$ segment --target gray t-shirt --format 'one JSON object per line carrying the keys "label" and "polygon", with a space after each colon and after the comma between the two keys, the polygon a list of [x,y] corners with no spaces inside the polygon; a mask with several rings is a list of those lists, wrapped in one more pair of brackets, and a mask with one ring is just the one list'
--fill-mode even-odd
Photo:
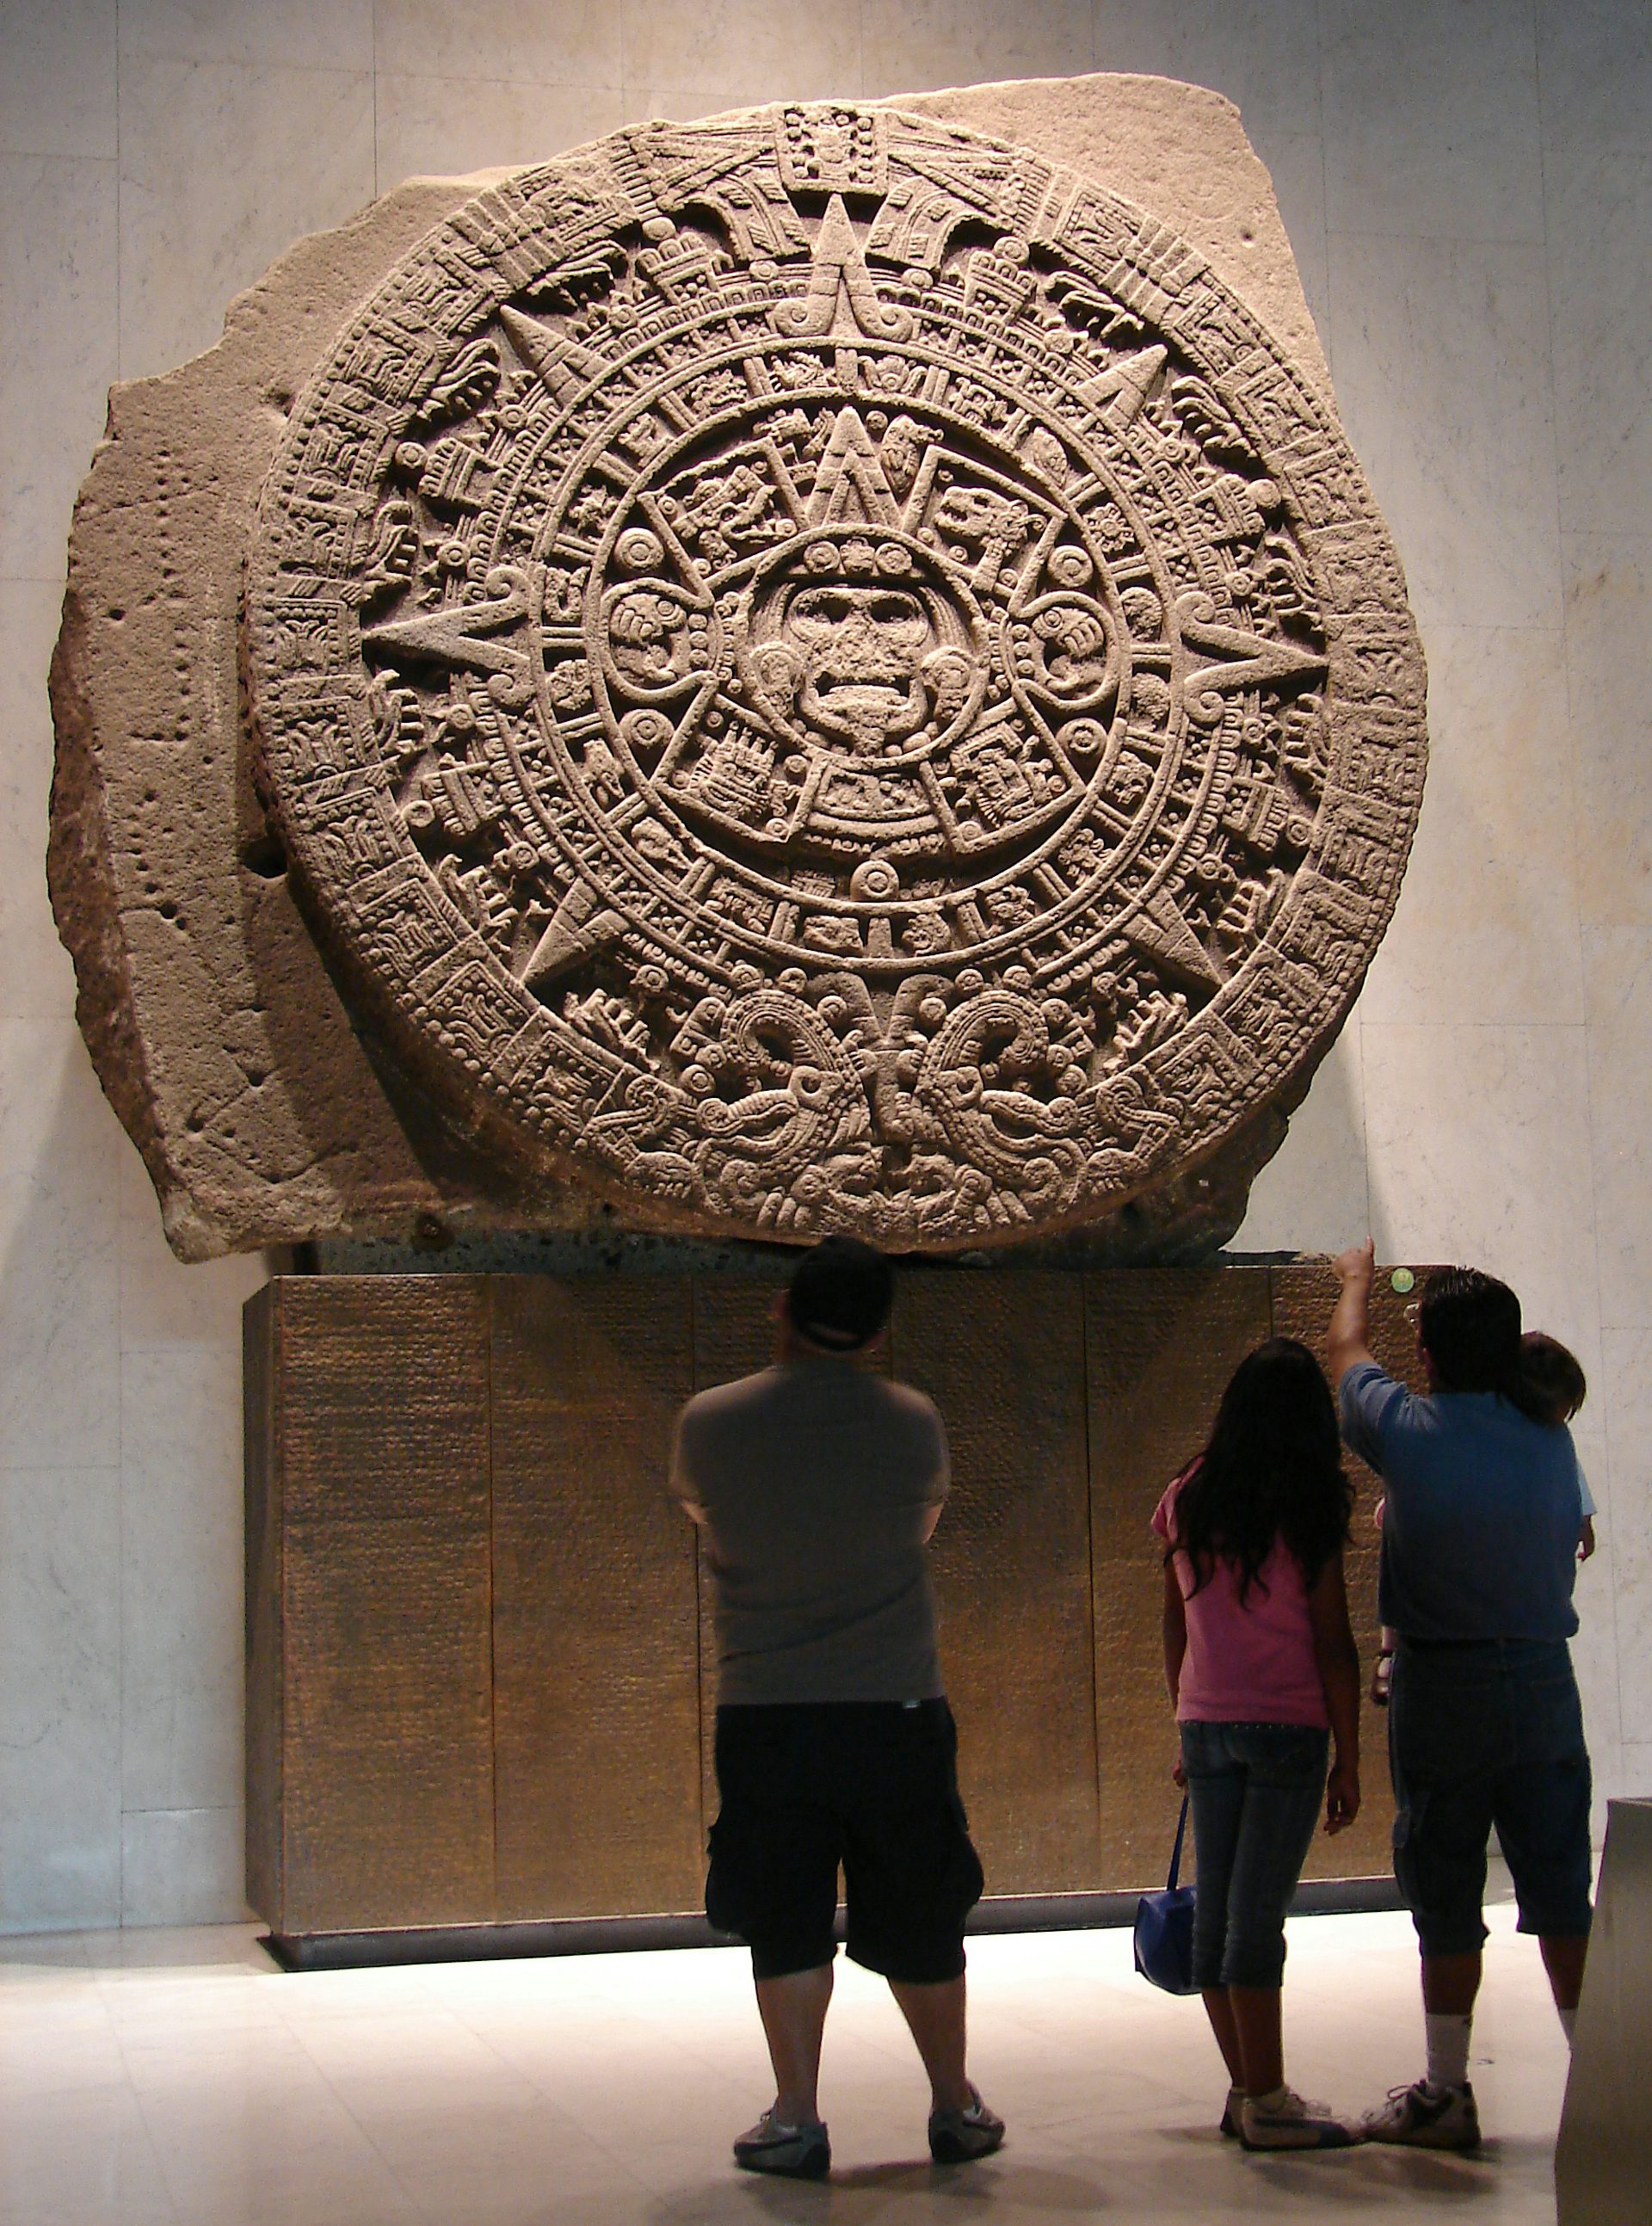
{"label": "gray t-shirt", "polygon": [[789,1361],[693,1398],[679,1415],[672,1460],[671,1491],[705,1510],[710,1531],[722,1704],[911,1701],[943,1693],[924,1532],[929,1510],[944,1500],[950,1482],[946,1440],[938,1413],[926,1396],[834,1358]]}

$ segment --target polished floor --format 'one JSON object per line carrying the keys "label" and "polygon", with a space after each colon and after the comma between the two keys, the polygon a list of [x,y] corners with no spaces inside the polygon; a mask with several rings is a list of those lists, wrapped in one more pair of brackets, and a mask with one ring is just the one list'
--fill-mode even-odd
{"label": "polished floor", "polygon": [[[0,1940],[0,2226],[574,2226],[979,2222],[1331,2220],[1554,2221],[1551,2159],[1566,2062],[1533,1943],[1515,1937],[1508,1906],[1496,1908],[1473,2072],[1489,2140],[1475,2159],[1369,2148],[1329,2158],[1249,2158],[1216,2135],[1223,2085],[1198,2005],[1159,1996],[1133,1975],[1122,1932],[982,1938],[970,1948],[975,2077],[1011,2125],[1010,2146],[989,2162],[943,2173],[925,2159],[924,2088],[886,1992],[842,1964],[828,2038],[824,2096],[837,2166],[830,2185],[797,2187],[734,2174],[727,2143],[769,2098],[744,1954],[700,1951],[284,1976],[264,1956],[251,1926]],[[1362,2107],[1420,2069],[1414,1957],[1407,1919],[1384,1915],[1303,1920],[1293,1925],[1287,2013],[1291,2073],[1306,2090]]]}

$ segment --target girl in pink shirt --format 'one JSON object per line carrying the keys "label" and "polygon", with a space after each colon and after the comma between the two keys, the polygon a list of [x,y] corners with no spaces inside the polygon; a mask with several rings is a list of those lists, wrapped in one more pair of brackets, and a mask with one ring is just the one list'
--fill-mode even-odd
{"label": "girl in pink shirt", "polygon": [[1251,2149],[1345,2147],[1360,2137],[1353,2126],[1284,2084],[1280,2012],[1285,1919],[1325,1798],[1325,1830],[1334,1834],[1352,1822],[1358,1809],[1359,1666],[1349,1621],[1342,1568],[1351,1503],[1331,1397],[1314,1356],[1295,1339],[1273,1339],[1242,1361],[1224,1393],[1207,1447],[1166,1489],[1153,1523],[1166,1544],[1164,1629],[1166,1676],[1183,1750],[1176,1778],[1189,1789],[1198,1854],[1193,1971],[1232,2083],[1221,2127]]}

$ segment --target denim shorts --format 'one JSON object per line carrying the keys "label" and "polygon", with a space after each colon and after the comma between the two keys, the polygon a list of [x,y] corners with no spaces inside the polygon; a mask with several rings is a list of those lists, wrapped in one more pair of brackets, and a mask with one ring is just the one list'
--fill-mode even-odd
{"label": "denim shorts", "polygon": [[1432,1956],[1477,1950],[1487,1936],[1482,1913],[1489,1835],[1495,1827],[1515,1885],[1521,1930],[1544,1937],[1587,1936],[1591,1923],[1590,1768],[1576,1684],[1566,1642],[1502,1641],[1426,1645],[1401,1638],[1396,1646],[1388,1721],[1390,1761],[1396,1805],[1394,1835],[1395,1875],[1413,1916],[1423,1954]]}
{"label": "denim shorts", "polygon": [[1317,1825],[1327,1778],[1330,1733],[1323,1728],[1278,1724],[1185,1722],[1180,1725],[1182,1755],[1190,1794],[1197,1854],[1193,1953],[1193,1981],[1201,1990],[1222,1986],[1280,1987],[1285,1960],[1284,1921]]}
{"label": "denim shorts", "polygon": [[711,1924],[750,1943],[755,1977],[766,1980],[831,1962],[840,1867],[845,1881],[847,1953],[862,1965],[896,1981],[939,1984],[963,1973],[963,1923],[982,1891],[982,1869],[969,1838],[956,1775],[956,1733],[947,1702],[731,1705],[717,1709],[715,1756],[721,1807],[711,1833],[705,1908]]}

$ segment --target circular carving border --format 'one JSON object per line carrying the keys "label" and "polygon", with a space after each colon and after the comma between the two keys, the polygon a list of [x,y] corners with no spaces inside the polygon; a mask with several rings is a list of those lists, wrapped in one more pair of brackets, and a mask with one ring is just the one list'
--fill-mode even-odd
{"label": "circular carving border", "polygon": [[852,1227],[894,1248],[977,1246],[1101,1215],[1198,1167],[1300,1078],[1343,1018],[1392,909],[1421,796],[1423,671],[1398,566],[1356,461],[1317,391],[1191,247],[1128,203],[1026,151],[909,117],[841,105],[629,131],[478,196],[408,256],[365,306],[300,400],[267,483],[249,562],[247,647],[259,777],[329,950],[407,1069],[520,1181],[570,1168],[653,1219],[747,1235]]}

